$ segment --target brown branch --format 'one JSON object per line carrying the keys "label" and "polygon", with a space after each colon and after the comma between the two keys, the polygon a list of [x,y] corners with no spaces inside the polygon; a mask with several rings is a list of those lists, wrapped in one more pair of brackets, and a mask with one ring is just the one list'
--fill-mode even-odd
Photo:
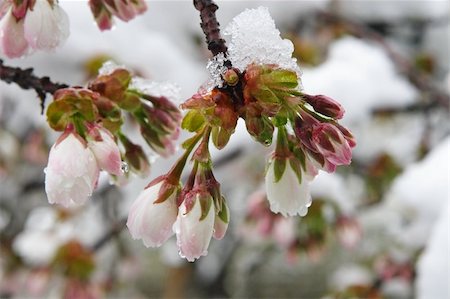
{"label": "brown branch", "polygon": [[33,68],[23,69],[16,67],[9,67],[4,65],[2,60],[0,58],[0,79],[8,84],[15,83],[23,89],[34,89],[37,93],[41,101],[41,107],[43,112],[45,102],[46,94],[48,93],[52,94],[59,89],[68,87],[68,85],[59,83],[53,83],[48,76],[42,77],[38,77],[33,74]]}
{"label": "brown branch", "polygon": [[380,45],[387,53],[396,66],[398,70],[406,76],[410,82],[412,84],[429,98],[429,102],[438,104],[438,106],[448,109],[450,108],[450,96],[433,84],[432,79],[428,76],[417,71],[412,63],[407,59],[393,49],[390,44],[386,41],[382,35],[365,25],[328,12],[319,12],[318,17],[330,24],[337,24],[344,25],[349,32],[351,34],[357,37],[373,41]]}
{"label": "brown branch", "polygon": [[225,44],[225,40],[221,38],[220,31],[220,25],[217,20],[215,13],[218,7],[212,0],[193,0],[194,5],[196,9],[200,12],[201,23],[201,27],[206,37],[206,41],[208,45],[208,49],[211,51],[214,56],[220,53],[226,54],[227,50],[227,46]]}

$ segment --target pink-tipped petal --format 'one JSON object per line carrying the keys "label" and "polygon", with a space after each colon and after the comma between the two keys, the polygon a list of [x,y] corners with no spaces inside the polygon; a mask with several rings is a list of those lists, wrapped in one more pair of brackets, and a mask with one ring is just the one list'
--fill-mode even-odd
{"label": "pink-tipped petal", "polygon": [[50,50],[55,48],[64,42],[69,35],[69,20],[67,15],[63,9],[56,3],[52,6],[47,0],[37,0],[32,10],[29,10],[25,18],[24,28],[25,38],[28,42],[29,46],[34,49],[45,50]]}
{"label": "pink-tipped petal", "polygon": [[51,148],[49,156],[48,165],[45,170],[46,176],[45,183],[45,187],[49,202],[52,204],[60,204],[66,207],[84,204],[91,195],[95,187],[98,178],[99,170],[94,156],[90,149],[87,148],[74,133],[70,133],[64,136]]}
{"label": "pink-tipped petal", "polygon": [[213,235],[215,214],[214,207],[210,207],[208,213],[204,219],[200,220],[202,214],[202,210],[199,199],[195,199],[194,205],[190,211],[186,214],[186,207],[185,203],[180,206],[178,218],[174,226],[174,230],[176,233],[180,256],[187,259],[188,261],[193,262],[194,260],[206,255],[212,235]]}
{"label": "pink-tipped petal", "polygon": [[88,145],[94,154],[97,160],[100,169],[104,170],[114,175],[119,176],[123,175],[123,172],[121,168],[122,163],[119,148],[114,139],[111,133],[104,128],[100,127],[98,130],[100,136],[102,140],[98,141],[94,139],[93,140],[89,140]]}
{"label": "pink-tipped petal", "polygon": [[0,48],[1,52],[9,58],[17,58],[22,56],[26,54],[28,49],[28,43],[24,37],[24,24],[23,20],[17,21],[13,14],[10,8],[0,21]]}
{"label": "pink-tipped petal", "polygon": [[159,192],[163,182],[160,182],[143,190],[132,205],[128,217],[127,226],[134,240],[135,239],[141,239],[146,247],[156,247],[160,246],[169,238],[173,235],[172,228],[177,216],[178,209],[176,203],[176,191],[163,202],[159,203],[154,203],[158,198]]}

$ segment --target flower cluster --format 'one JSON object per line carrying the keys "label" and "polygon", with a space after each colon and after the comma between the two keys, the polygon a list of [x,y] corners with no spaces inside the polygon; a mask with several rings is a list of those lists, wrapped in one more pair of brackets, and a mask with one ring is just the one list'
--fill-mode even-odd
{"label": "flower cluster", "polygon": [[144,0],[89,0],[89,5],[95,19],[100,30],[108,30],[112,28],[113,24],[113,16],[115,16],[121,20],[127,22],[134,18],[136,16],[143,13],[147,10],[147,6]]}
{"label": "flower cluster", "polygon": [[[229,29],[233,38],[228,52],[219,54],[210,61],[208,67],[212,76],[216,76],[194,95],[182,104],[181,108],[188,110],[181,123],[182,128],[196,134],[182,145],[186,152],[168,174],[153,181],[141,194],[131,208],[128,219],[128,227],[134,239],[142,239],[147,246],[158,246],[176,232],[180,255],[191,261],[205,254],[212,236],[222,238],[229,220],[228,210],[219,189],[219,184],[213,177],[209,148],[209,139],[220,150],[226,146],[235,130],[239,118],[244,119],[248,133],[258,142],[266,146],[270,145],[276,132],[276,147],[268,164],[266,176],[267,197],[272,211],[287,216],[305,216],[312,201],[309,190],[309,183],[321,169],[332,173],[338,165],[348,165],[351,160],[351,148],[355,146],[354,139],[349,131],[336,122],[343,117],[344,110],[339,103],[325,96],[312,96],[300,91],[300,70],[291,55],[293,50],[289,41],[282,40],[266,9],[244,11],[245,17],[236,17]],[[263,41],[254,45],[257,50],[252,57],[252,49],[247,49],[248,39],[252,39],[255,32],[260,33],[260,27],[270,31],[269,41]],[[193,165],[190,177],[184,185],[179,180],[188,158],[195,147],[192,157]],[[265,225],[283,227],[284,222],[265,215]],[[249,16],[257,25],[247,21]],[[243,32],[249,28],[251,32]]]}
{"label": "flower cluster", "polygon": [[10,58],[15,58],[23,56],[32,51],[37,50],[50,50],[57,47],[65,41],[69,35],[69,22],[67,14],[61,9],[56,0],[29,0],[17,1],[7,0],[0,4],[0,49],[3,54]]}
{"label": "flower cluster", "polygon": [[[193,261],[206,254],[211,238],[222,239],[227,229],[229,221],[229,210],[220,189],[220,185],[214,177],[211,167],[211,162],[207,148],[211,129],[205,128],[199,133],[183,144],[186,150],[168,174],[158,177],[145,188],[130,208],[127,225],[134,239],[142,239],[146,247],[156,247],[161,245],[175,233],[180,255],[189,261]],[[194,165],[186,184],[182,187],[180,176],[189,156],[203,135],[202,140],[192,155]]]}
{"label": "flower cluster", "polygon": [[[55,131],[64,131],[55,144],[51,149],[46,174],[46,191],[50,203],[57,203],[67,206],[83,204],[92,193],[96,186],[100,170],[106,171],[115,179],[129,172],[122,170],[124,164],[137,174],[146,175],[149,169],[149,163],[142,147],[129,140],[121,130],[123,122],[122,111],[128,112],[139,123],[142,133],[150,147],[162,155],[170,153],[173,148],[171,144],[178,135],[178,128],[181,116],[177,108],[165,97],[160,95],[154,96],[137,90],[131,83],[133,79],[129,71],[122,68],[114,68],[108,67],[108,71],[104,71],[96,78],[90,82],[87,88],[67,88],[58,90],[54,95],[54,100],[47,109],[47,119],[49,124]],[[122,145],[123,151],[118,146],[119,141]]]}

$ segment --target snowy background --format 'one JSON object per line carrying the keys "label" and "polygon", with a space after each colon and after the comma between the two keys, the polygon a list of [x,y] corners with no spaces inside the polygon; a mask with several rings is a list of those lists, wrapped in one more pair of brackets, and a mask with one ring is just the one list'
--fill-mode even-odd
{"label": "snowy background", "polygon": [[[388,51],[397,53],[410,64],[412,72],[431,82],[435,89],[449,96],[450,91],[449,56],[449,1],[356,1],[219,1],[218,18],[223,27],[245,8],[267,7],[283,35],[293,41],[301,70],[304,90],[311,94],[325,94],[341,102],[347,111],[342,123],[351,128],[358,142],[351,167],[343,167],[334,174],[321,173],[312,186],[313,204],[321,209],[294,223],[294,231],[308,241],[294,249],[282,246],[278,233],[260,233],[247,215],[250,194],[262,186],[265,159],[270,151],[253,142],[241,124],[225,150],[213,152],[213,159],[226,161],[216,170],[232,211],[231,227],[224,240],[212,242],[208,256],[191,265],[178,257],[174,239],[159,249],[146,249],[139,241],[132,241],[126,228],[104,243],[98,242],[113,228],[119,227],[131,203],[150,180],[166,171],[174,159],[155,158],[149,178],[136,178],[122,189],[110,185],[108,177],[102,177],[99,188],[88,206],[70,213],[48,205],[43,186],[44,171],[49,147],[58,136],[48,128],[34,92],[0,82],[0,224],[2,253],[0,259],[0,297],[60,297],[69,280],[61,269],[55,266],[55,252],[70,240],[77,240],[88,248],[100,244],[93,252],[95,270],[88,280],[89,291],[97,296],[118,298],[175,297],[336,298],[383,296],[389,298],[449,298],[450,264],[449,158],[450,148],[448,103],[438,102],[409,79],[398,62]],[[180,103],[191,96],[208,77],[206,66],[209,55],[205,47],[197,12],[190,1],[149,1],[147,13],[128,23],[117,22],[113,31],[102,33],[97,29],[85,1],[59,1],[70,17],[71,34],[65,45],[52,53],[40,53],[18,60],[3,59],[8,66],[35,67],[36,73],[72,85],[84,85],[89,77],[89,63],[107,57],[154,81],[176,83],[180,88]],[[318,15],[319,11],[341,16],[381,35],[382,41],[360,35],[347,23],[336,24]],[[318,219],[325,221],[317,240],[303,227]],[[352,226],[338,225],[338,217],[351,219]]]}

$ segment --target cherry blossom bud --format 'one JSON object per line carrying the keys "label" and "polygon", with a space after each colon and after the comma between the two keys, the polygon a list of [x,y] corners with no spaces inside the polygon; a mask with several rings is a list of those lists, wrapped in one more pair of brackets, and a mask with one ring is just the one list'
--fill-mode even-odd
{"label": "cherry blossom bud", "polygon": [[90,8],[98,25],[101,31],[111,29],[113,24],[112,17],[113,15],[126,22],[132,19],[136,16],[145,12],[147,8],[147,6],[144,0],[90,0],[89,2]]}
{"label": "cherry blossom bud", "polygon": [[213,200],[211,196],[208,192],[194,189],[187,194],[183,204],[180,205],[178,217],[173,229],[176,233],[180,256],[185,258],[192,263],[194,260],[206,255],[209,244],[214,231],[215,213],[214,207],[212,205]]}
{"label": "cherry blossom bud", "polygon": [[45,170],[46,176],[45,183],[45,187],[49,202],[52,204],[57,203],[67,207],[73,205],[80,205],[85,203],[95,188],[99,173],[99,171],[95,157],[91,150],[87,146],[84,140],[77,134],[73,132],[66,131],[51,148],[49,156],[48,165]]}
{"label": "cherry blossom bud", "polygon": [[336,231],[339,242],[346,248],[351,249],[355,247],[361,239],[362,235],[362,231],[361,227],[358,222],[354,219],[346,216],[341,216],[343,217],[338,218],[336,222]]}
{"label": "cherry blossom bud", "polygon": [[48,0],[36,0],[32,9],[27,12],[24,25],[24,35],[29,45],[33,49],[50,50],[65,42],[69,35],[69,20],[67,15],[63,9],[55,2],[50,3]]}
{"label": "cherry blossom bud", "polygon": [[132,19],[137,15],[141,14],[145,12],[147,8],[144,0],[116,0],[114,1],[115,7],[114,14],[120,19],[126,22],[130,21]]}
{"label": "cherry blossom bud", "polygon": [[267,195],[270,205],[270,209],[275,213],[280,213],[284,216],[294,216],[296,215],[305,216],[311,203],[311,196],[309,190],[309,181],[305,176],[299,175],[298,170],[293,168],[291,163],[286,163],[285,169],[282,173],[280,178],[277,179],[274,160],[270,160],[265,179]]}
{"label": "cherry blossom bud", "polygon": [[107,130],[99,126],[95,126],[89,130],[88,135],[88,145],[94,154],[96,158],[98,165],[101,169],[106,171],[113,175],[119,176],[124,175],[121,168],[122,164],[120,153],[118,146],[114,140],[113,135]]}
{"label": "cherry blossom bud", "polygon": [[312,134],[312,141],[313,145],[316,149],[316,151],[323,155],[330,163],[337,165],[346,165],[350,164],[352,156],[351,148],[341,131],[331,124],[327,123],[323,123],[313,127]]}
{"label": "cherry blossom bud", "polygon": [[10,58],[15,58],[20,57],[26,54],[28,49],[28,43],[24,37],[24,20],[16,20],[12,13],[10,8],[5,15],[1,18],[0,23],[0,49],[3,54]]}
{"label": "cherry blossom bud", "polygon": [[221,240],[224,236],[227,230],[229,222],[229,218],[230,212],[228,207],[224,199],[222,199],[222,207],[218,214],[215,216],[214,227],[213,237],[218,240]]}
{"label": "cherry blossom bud", "polygon": [[171,185],[171,188],[167,188],[168,185],[163,176],[156,179],[143,190],[132,205],[128,216],[127,225],[133,239],[141,239],[146,247],[157,247],[163,244],[169,238],[173,235],[172,227],[177,217],[178,208],[176,203],[177,191],[177,186]]}
{"label": "cherry blossom bud", "polygon": [[326,116],[337,119],[341,119],[344,115],[345,111],[341,104],[329,97],[323,95],[319,95],[311,96],[313,95],[304,94],[304,99],[313,107],[315,111]]}

